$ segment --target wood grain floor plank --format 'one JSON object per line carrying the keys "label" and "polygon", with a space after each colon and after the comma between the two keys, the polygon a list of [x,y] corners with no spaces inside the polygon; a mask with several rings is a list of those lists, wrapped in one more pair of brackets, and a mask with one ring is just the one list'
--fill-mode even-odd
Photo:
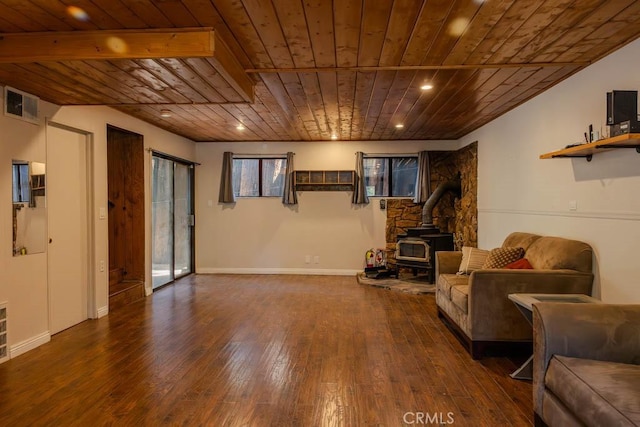
{"label": "wood grain floor plank", "polygon": [[88,321],[55,335],[50,343],[0,365],[0,425],[123,425],[312,426],[409,425],[419,417],[437,417],[439,423],[451,416],[457,426],[532,425],[531,383],[512,380],[508,375],[519,361],[493,357],[474,362],[437,316],[434,295],[411,295],[359,285],[353,277],[315,276],[193,275],[101,319]]}

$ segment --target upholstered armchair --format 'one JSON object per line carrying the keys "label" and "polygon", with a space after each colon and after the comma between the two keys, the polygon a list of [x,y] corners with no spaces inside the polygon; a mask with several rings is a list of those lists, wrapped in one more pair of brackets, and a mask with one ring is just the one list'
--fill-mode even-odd
{"label": "upholstered armchair", "polygon": [[534,339],[533,388],[534,414],[537,426],[640,426],[640,305],[545,303],[533,305]]}

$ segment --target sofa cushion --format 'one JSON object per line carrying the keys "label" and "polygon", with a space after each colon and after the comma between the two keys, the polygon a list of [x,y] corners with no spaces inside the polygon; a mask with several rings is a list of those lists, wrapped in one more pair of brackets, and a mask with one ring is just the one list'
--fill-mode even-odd
{"label": "sofa cushion", "polygon": [[528,250],[529,246],[537,240],[543,236],[535,234],[520,232],[513,232],[506,237],[501,247],[521,247],[526,250]]}
{"label": "sofa cushion", "polygon": [[554,270],[563,269],[567,269],[590,273],[592,272],[592,247],[583,242],[556,237],[541,237],[531,244],[531,245],[526,251],[526,257],[535,269],[550,269]]}
{"label": "sofa cushion", "polygon": [[463,313],[468,314],[468,295],[469,285],[459,285],[451,287],[451,300],[455,306],[459,308]]}
{"label": "sofa cushion", "polygon": [[482,269],[494,269],[503,268],[507,265],[524,257],[524,248],[518,247],[502,247],[500,248],[496,248],[491,250],[488,256],[483,265]]}
{"label": "sofa cushion", "polygon": [[440,274],[437,280],[437,289],[445,295],[447,299],[451,300],[451,288],[454,286],[467,285],[469,280],[469,276],[465,275],[449,274]]}
{"label": "sofa cushion", "polygon": [[555,355],[550,361],[545,377],[545,386],[562,401],[564,405],[587,425],[600,426],[615,426],[640,425],[640,366],[636,365],[567,357]]}
{"label": "sofa cushion", "polygon": [[459,269],[459,273],[468,274],[476,270],[481,269],[485,261],[489,254],[489,251],[471,247],[463,246],[462,251],[462,260]]}

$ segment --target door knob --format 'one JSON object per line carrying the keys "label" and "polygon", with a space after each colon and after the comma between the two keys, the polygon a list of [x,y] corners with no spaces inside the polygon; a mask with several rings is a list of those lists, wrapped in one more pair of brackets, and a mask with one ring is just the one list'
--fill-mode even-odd
{"label": "door knob", "polygon": [[49,238],[49,243],[51,244],[53,240],[51,239],[53,238]]}

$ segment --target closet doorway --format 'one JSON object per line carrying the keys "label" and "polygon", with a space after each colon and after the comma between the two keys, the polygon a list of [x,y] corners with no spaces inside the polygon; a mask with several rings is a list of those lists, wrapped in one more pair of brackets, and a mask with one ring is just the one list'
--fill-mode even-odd
{"label": "closet doorway", "polygon": [[194,269],[194,226],[195,222],[193,201],[194,181],[194,164],[184,160],[156,152],[152,152],[152,287],[156,289],[171,282],[176,279],[192,273]]}

